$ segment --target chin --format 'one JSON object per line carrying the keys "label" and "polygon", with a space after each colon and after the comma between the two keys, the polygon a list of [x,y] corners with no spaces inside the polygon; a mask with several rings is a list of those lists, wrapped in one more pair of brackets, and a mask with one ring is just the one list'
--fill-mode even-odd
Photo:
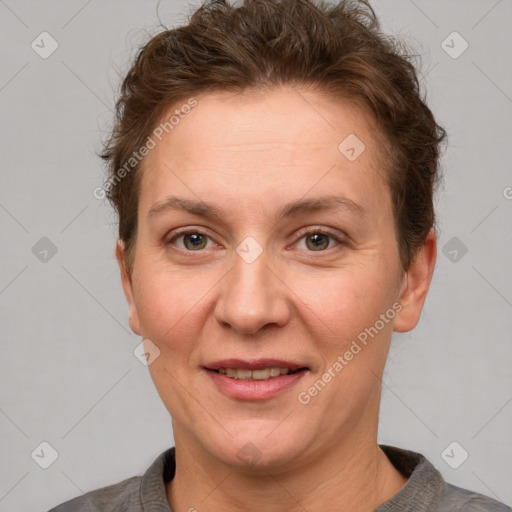
{"label": "chin", "polygon": [[[240,431],[231,437],[223,432],[222,438],[215,443],[210,435],[206,440],[205,445],[212,455],[226,465],[240,469],[246,468],[249,472],[269,471],[288,466],[304,454],[313,439],[306,439],[303,433],[309,430],[306,425],[301,430],[296,423],[285,427],[281,425],[276,428],[279,422],[266,422],[260,426],[256,425],[248,429],[242,425],[237,427]],[[228,431],[233,432],[237,429],[227,427]]]}

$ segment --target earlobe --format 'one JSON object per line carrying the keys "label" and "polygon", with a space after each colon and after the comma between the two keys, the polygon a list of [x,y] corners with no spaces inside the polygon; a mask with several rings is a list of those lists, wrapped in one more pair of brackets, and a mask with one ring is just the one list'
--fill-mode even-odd
{"label": "earlobe", "polygon": [[140,325],[137,311],[134,299],[133,291],[132,276],[127,271],[125,262],[124,247],[124,242],[120,239],[118,239],[116,247],[116,257],[120,270],[121,280],[123,289],[129,308],[129,324],[132,331],[138,335],[141,335]]}
{"label": "earlobe", "polygon": [[418,324],[430,285],[435,266],[437,251],[436,233],[432,227],[423,245],[419,250],[409,268],[403,278],[399,300],[402,308],[395,319],[394,326],[394,330],[398,332],[406,332],[411,330]]}

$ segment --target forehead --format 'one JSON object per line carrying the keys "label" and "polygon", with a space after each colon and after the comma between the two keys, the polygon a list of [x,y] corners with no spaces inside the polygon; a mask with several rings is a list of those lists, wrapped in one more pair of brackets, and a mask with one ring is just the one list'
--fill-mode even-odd
{"label": "forehead", "polygon": [[[376,130],[373,118],[355,104],[330,98],[325,95],[287,86],[269,90],[251,90],[240,93],[216,91],[195,96],[196,106],[156,142],[156,147],[149,153],[144,162],[139,204],[143,214],[156,202],[179,189],[187,195],[195,194],[199,197],[219,193],[227,200],[233,195],[261,201],[261,194],[278,201],[294,194],[303,195],[309,189],[330,191],[340,185],[349,193],[364,197],[367,204],[382,196],[384,185],[384,171],[381,161],[381,136]],[[174,105],[163,118],[164,123],[180,106]]]}
{"label": "forehead", "polygon": [[[373,117],[355,103],[333,98],[324,94],[309,92],[290,85],[272,89],[250,89],[240,93],[225,91],[215,91],[202,94],[196,97],[197,105],[190,113],[179,120],[175,118],[176,126],[164,133],[161,148],[167,144],[173,144],[173,152],[178,156],[185,151],[188,159],[198,156],[202,158],[207,156],[189,152],[191,144],[203,148],[237,151],[246,147],[252,151],[265,151],[266,147],[273,145],[285,152],[289,143],[296,151],[299,145],[305,144],[308,149],[315,147],[334,150],[333,154],[337,156],[339,150],[338,145],[345,136],[355,132],[369,146],[373,146],[373,141],[376,137]],[[180,104],[175,104],[163,118],[162,123],[166,121]],[[366,156],[376,156],[375,146]]]}

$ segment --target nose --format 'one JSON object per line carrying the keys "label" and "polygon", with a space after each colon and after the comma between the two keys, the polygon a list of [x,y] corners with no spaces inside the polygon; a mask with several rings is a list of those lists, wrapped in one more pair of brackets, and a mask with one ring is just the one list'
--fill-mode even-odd
{"label": "nose", "polygon": [[290,320],[290,310],[286,287],[276,275],[277,272],[268,267],[268,261],[264,252],[254,261],[249,263],[237,255],[232,268],[223,280],[215,308],[215,317],[222,326],[229,326],[241,334],[254,334],[264,327],[272,325],[282,327]]}

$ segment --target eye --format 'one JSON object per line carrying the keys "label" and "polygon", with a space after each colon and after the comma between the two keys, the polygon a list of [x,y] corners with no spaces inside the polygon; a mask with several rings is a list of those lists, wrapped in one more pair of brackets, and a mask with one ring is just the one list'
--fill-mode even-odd
{"label": "eye", "polygon": [[297,247],[300,249],[305,249],[311,251],[320,252],[331,248],[336,245],[342,244],[342,240],[333,234],[318,229],[314,229],[305,232],[297,243]]}
{"label": "eye", "polygon": [[[316,252],[321,252],[343,244],[343,238],[321,229],[316,228],[307,230],[302,232],[298,241],[295,245],[298,249]],[[166,242],[166,245],[174,245],[180,249],[186,251],[201,251],[199,250],[215,247],[216,243],[207,235],[199,230],[192,231],[188,230],[175,234],[170,240]]]}
{"label": "eye", "polygon": [[[175,244],[179,248],[184,250],[193,251],[197,251],[202,249],[209,248],[215,246],[215,243],[205,234],[201,232],[197,231],[190,231],[188,232],[183,232],[176,235],[167,242],[167,244]],[[210,245],[207,243],[210,242]]]}

